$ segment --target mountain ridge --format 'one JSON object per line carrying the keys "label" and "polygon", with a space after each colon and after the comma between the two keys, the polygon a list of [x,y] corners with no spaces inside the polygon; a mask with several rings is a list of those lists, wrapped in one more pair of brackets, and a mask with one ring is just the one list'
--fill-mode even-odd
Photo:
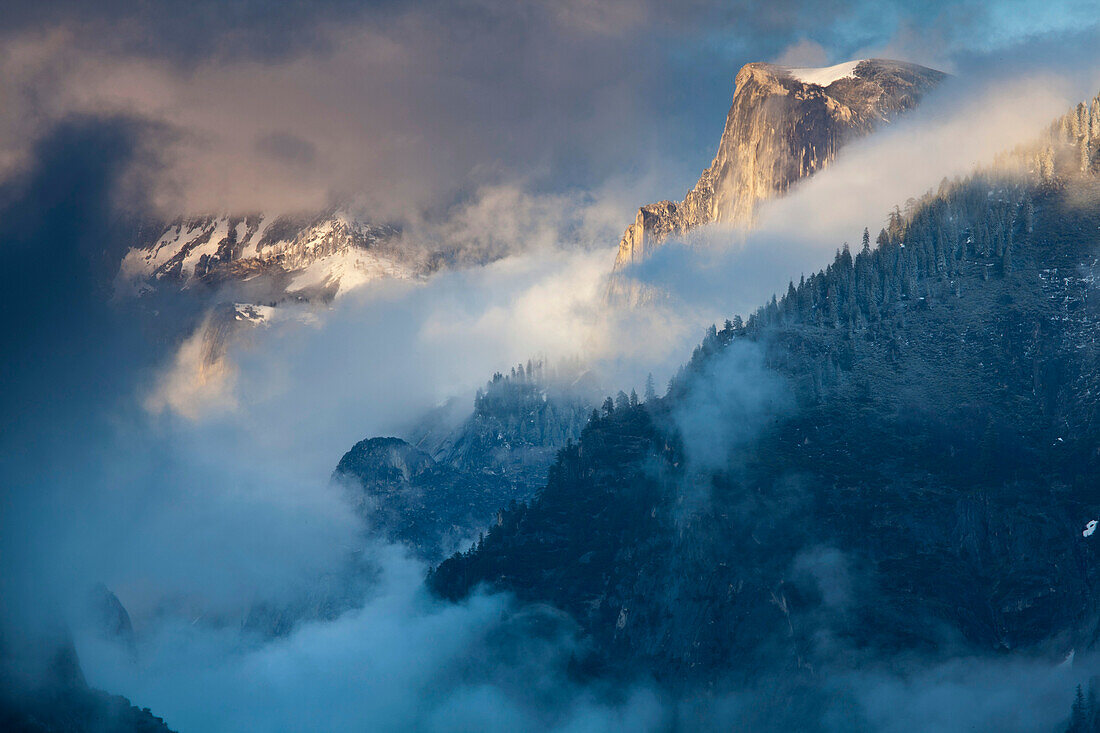
{"label": "mountain ridge", "polygon": [[[765,304],[747,320],[713,328],[662,397],[629,407],[607,403],[576,444],[563,450],[535,500],[507,511],[479,546],[442,562],[429,576],[429,586],[443,598],[460,599],[481,584],[566,610],[583,626],[595,649],[583,666],[597,673],[654,675],[668,684],[726,679],[742,682],[786,670],[811,681],[817,670],[858,668],[861,659],[896,655],[991,655],[1017,652],[1060,663],[1071,651],[1095,648],[1100,632],[1100,565],[1085,526],[1100,513],[1096,443],[1100,438],[1100,293],[1096,289],[1100,244],[1100,157],[1090,121],[1100,114],[1100,96],[1053,123],[1046,139],[1017,150],[1008,169],[980,173],[927,194],[904,214],[895,210],[872,250],[868,234],[860,252],[838,251],[834,263]],[[781,381],[762,397],[753,381],[739,378],[753,364]]]}
{"label": "mountain ridge", "polygon": [[371,223],[337,207],[322,212],[295,215],[231,214],[184,217],[150,228],[156,237],[130,247],[120,263],[116,286],[120,292],[138,295],[169,284],[179,288],[235,286],[252,292],[255,301],[308,300],[326,301],[362,284],[385,277],[411,279],[428,274],[437,266],[428,253],[409,249],[401,240],[401,231],[393,225]]}

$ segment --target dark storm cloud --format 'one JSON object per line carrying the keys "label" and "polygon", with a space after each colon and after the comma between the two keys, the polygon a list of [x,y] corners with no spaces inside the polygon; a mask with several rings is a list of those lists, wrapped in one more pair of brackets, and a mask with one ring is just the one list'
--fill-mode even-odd
{"label": "dark storm cloud", "polygon": [[264,0],[204,0],[172,2],[146,2],[142,0],[109,0],[92,3],[75,0],[58,0],[44,3],[18,2],[5,4],[2,36],[9,37],[62,24],[80,29],[78,35],[84,43],[104,46],[114,51],[169,58],[185,64],[209,56],[274,58],[295,53],[320,42],[315,32],[320,25],[361,14],[365,6],[382,7],[385,3],[366,4],[352,0],[325,0],[317,2],[271,2]]}
{"label": "dark storm cloud", "polygon": [[53,0],[49,2],[6,4],[3,34],[8,36],[61,24],[77,25],[86,41],[108,45],[115,50],[188,61],[210,56],[276,58],[326,44],[317,31],[325,26],[375,22],[411,13],[429,13],[441,18],[495,26],[552,24],[543,29],[602,35],[635,35],[635,41],[646,42],[632,31],[641,27],[651,37],[701,33],[714,39],[726,34],[748,50],[764,54],[803,36],[843,51],[901,34],[924,37],[926,42],[985,47],[1019,36],[1072,28],[1091,18],[1089,3],[1082,0],[1047,3],[1040,11],[1012,0],[995,5],[981,1],[869,2],[865,0],[780,0],[765,3],[746,0],[722,3],[705,0],[665,3],[654,0],[559,0],[555,2],[512,3],[487,0],[401,2],[397,0],[326,0],[278,3],[267,0],[207,0],[151,2],[124,0],[88,3],[77,0]]}
{"label": "dark storm cloud", "polygon": [[[119,355],[131,356],[141,352],[107,305],[110,279],[121,253],[119,248],[120,234],[134,223],[142,208],[140,181],[154,166],[145,143],[148,126],[129,117],[64,119],[35,144],[30,168],[0,185],[0,312],[3,320],[0,338],[0,377],[6,387],[0,391],[0,435],[14,437],[14,424],[25,425],[29,412],[65,410],[84,398],[83,392],[94,386],[85,380],[92,373],[107,381],[94,385],[101,393],[113,391],[112,376],[124,381],[132,377]],[[129,216],[116,206],[119,197],[126,197]]]}
{"label": "dark storm cloud", "polygon": [[44,134],[31,151],[29,166],[0,186],[0,415],[0,451],[3,491],[0,495],[4,568],[0,582],[0,634],[5,621],[24,616],[31,605],[40,613],[47,582],[27,576],[26,536],[17,523],[18,505],[64,471],[56,456],[67,455],[76,466],[95,453],[95,438],[133,387],[135,372],[151,365],[154,355],[123,315],[107,305],[109,274],[119,254],[116,243],[127,221],[115,204],[125,190],[133,212],[141,209],[139,175],[150,168],[145,142],[148,126],[127,117],[66,119]]}
{"label": "dark storm cloud", "polygon": [[316,156],[316,148],[312,143],[292,133],[280,132],[273,132],[257,138],[255,146],[257,151],[289,165],[300,167],[312,164]]}
{"label": "dark storm cloud", "polygon": [[[308,18],[276,9],[251,31],[267,39],[255,49],[233,23],[207,23],[202,10],[127,17],[117,8],[98,20],[86,20],[87,9],[38,14],[9,25],[7,48],[0,47],[9,104],[0,125],[0,158],[16,159],[40,122],[74,111],[126,110],[159,121],[181,133],[170,151],[162,193],[169,197],[168,209],[322,207],[332,195],[361,197],[386,215],[406,215],[426,206],[446,205],[478,185],[521,178],[591,183],[630,166],[640,149],[673,132],[659,129],[664,94],[650,95],[650,81],[662,78],[652,35],[639,29],[646,17],[629,4],[572,4],[418,4],[371,6],[339,18],[322,8]],[[315,154],[312,172],[289,167],[268,155],[273,134]],[[290,37],[285,46],[274,56],[266,48]],[[174,48],[180,38],[191,51],[183,57]]]}
{"label": "dark storm cloud", "polygon": [[121,252],[148,215],[146,176],[157,169],[156,144],[163,131],[127,117],[67,118],[45,133],[30,152],[28,165],[0,187],[0,473],[0,639],[15,638],[63,613],[94,579],[141,589],[153,597],[198,592],[211,604],[234,602],[280,587],[340,555],[358,524],[321,473],[307,480],[285,468],[269,473],[262,459],[250,458],[215,433],[193,434],[144,419],[139,390],[173,346],[173,334],[199,312],[184,298],[146,302],[142,308],[112,298],[110,285]]}
{"label": "dark storm cloud", "polygon": [[354,195],[381,217],[407,218],[425,208],[443,209],[481,185],[515,181],[534,189],[592,188],[614,181],[640,201],[682,195],[713,153],[737,69],[745,62],[783,58],[835,64],[856,54],[895,56],[948,68],[1037,34],[1075,33],[1097,21],[1073,2],[1043,4],[1041,11],[1013,12],[1013,4],[808,1],[659,3],[651,0],[569,0],[523,3],[490,0],[353,3],[199,2],[20,3],[6,12],[0,47],[0,93],[7,101],[0,123],[0,169],[18,159],[35,130],[71,112],[138,114],[177,130],[155,192],[167,211],[311,208]]}

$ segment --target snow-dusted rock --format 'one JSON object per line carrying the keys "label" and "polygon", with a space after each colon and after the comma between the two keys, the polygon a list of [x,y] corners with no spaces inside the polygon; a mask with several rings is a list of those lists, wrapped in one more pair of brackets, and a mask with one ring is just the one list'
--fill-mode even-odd
{"label": "snow-dusted rock", "polygon": [[177,219],[158,231],[156,240],[130,248],[122,261],[117,282],[119,291],[138,295],[152,288],[232,285],[265,278],[265,295],[274,302],[285,298],[326,300],[381,277],[412,278],[429,271],[429,259],[424,253],[404,246],[395,227],[364,222],[339,209],[311,216],[229,215]]}

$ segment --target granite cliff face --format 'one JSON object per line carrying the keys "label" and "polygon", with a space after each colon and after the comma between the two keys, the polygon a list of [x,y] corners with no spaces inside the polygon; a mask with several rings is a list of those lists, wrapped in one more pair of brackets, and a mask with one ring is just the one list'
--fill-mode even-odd
{"label": "granite cliff face", "polygon": [[715,158],[681,202],[663,201],[643,206],[621,239],[615,265],[616,271],[643,259],[666,238],[712,222],[750,225],[759,201],[783,195],[792,185],[826,167],[844,144],[871,131],[917,105],[925,94],[945,77],[944,73],[913,64],[881,59],[867,59],[821,69],[798,69],[763,63],[747,63],[736,76],[734,96]]}

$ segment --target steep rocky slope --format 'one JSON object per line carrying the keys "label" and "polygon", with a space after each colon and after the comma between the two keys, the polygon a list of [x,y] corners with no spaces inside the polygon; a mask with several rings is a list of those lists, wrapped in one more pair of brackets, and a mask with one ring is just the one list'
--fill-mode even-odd
{"label": "steep rocky slope", "polygon": [[420,556],[434,561],[444,552],[466,542],[476,527],[487,528],[491,516],[499,507],[506,504],[513,485],[507,477],[490,471],[468,472],[434,460],[431,456],[397,437],[369,438],[358,443],[342,457],[334,473],[337,478],[353,486],[359,509],[367,518],[372,529],[389,541],[404,543]]}
{"label": "steep rocky slope", "polygon": [[[916,106],[924,95],[945,77],[941,72],[908,63],[871,58],[822,69],[798,69],[762,63],[746,64],[736,76],[735,92],[715,158],[681,202],[665,201],[643,206],[621,240],[615,263],[616,272],[647,257],[666,237],[678,235],[712,221],[750,225],[758,202],[784,194],[794,184],[827,166],[844,144],[869,132]],[[612,289],[626,287],[620,280],[613,279]]]}
{"label": "steep rocky slope", "polygon": [[927,195],[906,215],[895,212],[872,250],[838,252],[836,261],[741,323],[712,330],[665,396],[635,407],[606,409],[552,467],[548,484],[531,503],[506,512],[480,546],[440,564],[428,581],[443,597],[460,598],[482,583],[567,610],[588,630],[594,652],[581,666],[629,674],[644,670],[672,684],[698,678],[752,680],[770,672],[848,669],[889,654],[1040,654],[1058,662],[1073,650],[1094,649],[1100,636],[1100,540],[1086,528],[1100,514],[1100,315],[1096,268],[1100,258],[1100,134],[1088,121],[1100,112],[1100,97],[1055,123],[1047,140],[1013,154],[1014,176],[999,171],[956,182]]}
{"label": "steep rocky slope", "polygon": [[307,216],[229,215],[179,219],[161,227],[152,226],[153,241],[138,244],[128,251],[119,268],[119,287],[125,291],[140,293],[159,287],[235,286],[251,293],[262,303],[286,298],[324,300],[363,284],[384,277],[411,278],[430,270],[430,260],[424,253],[407,251],[399,246],[399,232],[393,227],[362,221],[339,209]]}
{"label": "steep rocky slope", "polygon": [[578,439],[592,407],[584,387],[574,379],[565,379],[562,373],[549,373],[540,362],[514,368],[510,376],[497,373],[475,397],[473,412],[455,427],[436,414],[427,416],[410,432],[410,442],[394,437],[370,438],[357,444],[343,456],[333,476],[352,487],[353,495],[371,526],[389,540],[404,543],[420,556],[434,562],[489,528],[501,508],[530,498],[536,489],[544,485],[550,465],[561,446]]}
{"label": "steep rocky slope", "polygon": [[87,685],[73,642],[65,632],[46,637],[0,639],[0,730],[12,733],[172,733],[167,725],[147,708],[139,709],[124,697],[112,695]]}

